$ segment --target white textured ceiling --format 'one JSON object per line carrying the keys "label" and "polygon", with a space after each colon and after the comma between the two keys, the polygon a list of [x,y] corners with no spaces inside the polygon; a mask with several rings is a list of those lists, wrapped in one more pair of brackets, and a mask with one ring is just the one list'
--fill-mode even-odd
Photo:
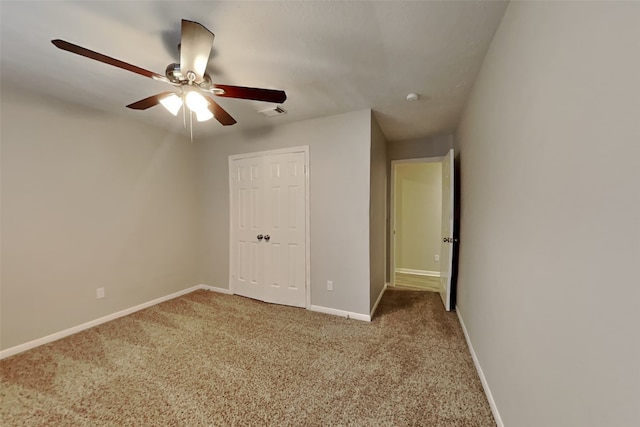
{"label": "white textured ceiling", "polygon": [[[222,98],[215,99],[238,121],[236,125],[224,128],[214,120],[196,124],[198,136],[263,127],[368,108],[372,109],[387,139],[391,141],[417,138],[454,129],[487,49],[506,7],[506,2],[479,1],[349,2],[321,1],[229,2],[153,1],[11,2],[0,2],[1,67],[2,86],[15,85],[76,102],[81,106],[127,116],[169,129],[182,127],[182,117],[173,117],[160,106],[144,111],[126,110],[125,105],[156,93],[172,89],[168,85],[57,49],[49,41],[59,38],[162,74],[168,64],[179,60],[180,19],[199,21],[216,35],[208,71],[215,83],[281,89],[286,91],[288,99],[283,105],[289,114],[273,118],[264,117],[256,112],[270,105],[260,102]],[[411,91],[421,95],[417,102],[406,102],[405,97]]]}

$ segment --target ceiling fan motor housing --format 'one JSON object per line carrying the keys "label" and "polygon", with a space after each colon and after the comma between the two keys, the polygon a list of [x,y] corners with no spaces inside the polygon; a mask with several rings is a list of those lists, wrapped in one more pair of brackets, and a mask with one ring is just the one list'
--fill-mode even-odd
{"label": "ceiling fan motor housing", "polygon": [[[180,64],[172,63],[167,66],[165,73],[166,76],[172,83],[182,85],[191,83],[187,75],[183,74],[180,67]],[[195,83],[195,85],[204,90],[211,90],[212,86],[212,82],[210,77],[206,73],[200,83]]]}
{"label": "ceiling fan motor housing", "polygon": [[180,64],[174,63],[167,65],[167,67],[165,73],[166,76],[171,82],[176,83],[181,83],[186,78],[181,74]]}

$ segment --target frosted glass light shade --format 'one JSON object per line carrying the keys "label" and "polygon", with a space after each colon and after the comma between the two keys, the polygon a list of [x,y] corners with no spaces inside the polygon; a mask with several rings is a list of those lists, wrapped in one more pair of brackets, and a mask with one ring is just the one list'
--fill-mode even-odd
{"label": "frosted glass light shade", "polygon": [[190,110],[196,113],[197,119],[199,121],[205,121],[211,119],[213,116],[208,107],[209,105],[208,101],[199,93],[195,91],[189,91],[185,98],[185,102]]}
{"label": "frosted glass light shade", "polygon": [[196,117],[199,122],[210,120],[212,117],[213,119],[213,114],[207,109],[201,109],[203,110],[196,111]]}
{"label": "frosted glass light shade", "polygon": [[174,93],[166,96],[160,99],[160,103],[171,113],[176,116],[182,106],[183,102],[181,98]]}
{"label": "frosted glass light shade", "polygon": [[185,101],[190,110],[197,112],[207,108],[207,103],[206,99],[202,95],[195,91],[189,91],[185,97]]}

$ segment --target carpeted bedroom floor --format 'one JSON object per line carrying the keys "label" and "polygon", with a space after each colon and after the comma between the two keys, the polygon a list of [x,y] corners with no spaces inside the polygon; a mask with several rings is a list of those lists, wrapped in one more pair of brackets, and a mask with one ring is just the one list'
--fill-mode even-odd
{"label": "carpeted bedroom floor", "polygon": [[302,309],[267,304],[244,298],[200,290],[57,341],[0,361],[0,419],[3,426],[97,426],[231,426],[496,426],[455,313],[445,313],[437,293],[388,289],[371,323],[331,316]]}

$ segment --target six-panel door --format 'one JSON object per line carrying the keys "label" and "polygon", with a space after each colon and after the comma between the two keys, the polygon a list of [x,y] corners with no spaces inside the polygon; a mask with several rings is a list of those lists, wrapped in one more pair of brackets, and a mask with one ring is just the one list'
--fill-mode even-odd
{"label": "six-panel door", "polygon": [[237,294],[273,303],[304,307],[306,299],[306,240],[306,203],[305,152],[290,152],[288,153],[266,154],[260,156],[233,160],[231,166],[232,260],[231,270],[232,291]]}

